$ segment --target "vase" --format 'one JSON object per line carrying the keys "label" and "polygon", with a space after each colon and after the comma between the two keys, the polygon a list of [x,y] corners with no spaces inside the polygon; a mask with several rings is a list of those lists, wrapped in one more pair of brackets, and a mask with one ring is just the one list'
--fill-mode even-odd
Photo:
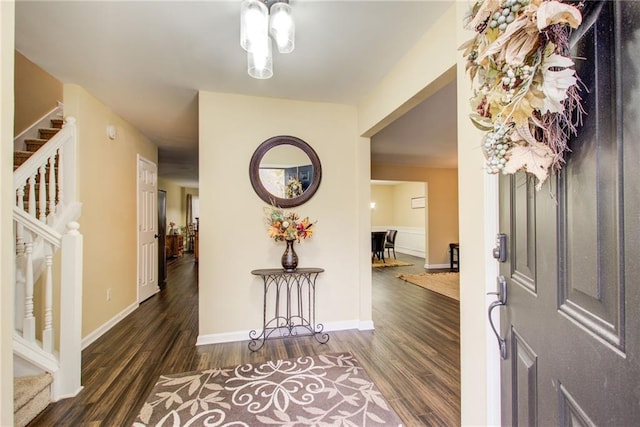
{"label": "vase", "polygon": [[294,249],[294,244],[295,240],[291,240],[287,239],[286,241],[287,245],[286,249],[281,259],[282,266],[286,272],[290,272],[295,271],[297,267],[298,263],[298,257]]}

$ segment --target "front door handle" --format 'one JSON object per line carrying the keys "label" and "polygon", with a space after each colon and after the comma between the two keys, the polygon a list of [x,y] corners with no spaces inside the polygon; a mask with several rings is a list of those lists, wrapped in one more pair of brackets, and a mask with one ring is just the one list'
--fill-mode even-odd
{"label": "front door handle", "polygon": [[501,357],[503,360],[507,358],[507,352],[506,341],[500,334],[494,324],[492,316],[492,311],[497,307],[506,305],[507,301],[507,283],[505,278],[502,275],[497,278],[498,290],[497,292],[491,292],[487,294],[497,295],[498,299],[494,301],[489,305],[488,310],[488,317],[490,325],[497,339],[499,347]]}

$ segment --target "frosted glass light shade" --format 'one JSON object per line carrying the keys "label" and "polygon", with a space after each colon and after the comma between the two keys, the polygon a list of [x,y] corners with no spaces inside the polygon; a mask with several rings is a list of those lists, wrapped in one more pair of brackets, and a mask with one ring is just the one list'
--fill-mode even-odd
{"label": "frosted glass light shade", "polygon": [[248,74],[252,77],[258,79],[267,79],[273,77],[273,68],[272,53],[271,40],[267,37],[266,42],[261,44],[259,49],[258,47],[252,51],[248,51],[247,55],[248,63]]}
{"label": "frosted glass light shade", "polygon": [[255,49],[262,49],[261,45],[268,39],[269,12],[266,6],[262,1],[256,0],[244,0],[241,4],[241,44],[242,48],[249,52]]}
{"label": "frosted glass light shade", "polygon": [[293,19],[291,6],[287,3],[279,2],[272,5],[270,11],[270,33],[275,40],[280,53],[291,53],[294,49],[295,27]]}

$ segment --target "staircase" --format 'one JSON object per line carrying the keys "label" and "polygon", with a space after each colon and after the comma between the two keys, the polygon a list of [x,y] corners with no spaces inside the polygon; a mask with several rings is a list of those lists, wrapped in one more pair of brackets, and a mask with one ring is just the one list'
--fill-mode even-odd
{"label": "staircase", "polygon": [[[54,110],[43,127],[42,121],[18,137],[14,143],[14,178],[15,204],[13,208],[15,247],[15,326],[13,342],[14,356],[14,421],[16,426],[24,426],[51,402],[76,395],[80,391],[81,343],[82,255],[82,239],[77,221],[80,215],[81,205],[76,198],[76,138],[75,119],[69,118],[65,121],[54,115]],[[54,303],[54,295],[59,295],[59,304]],[[54,318],[59,320],[54,326]]]}
{"label": "staircase", "polygon": [[47,141],[48,141],[61,130],[64,122],[62,119],[50,119],[51,127],[49,128],[38,128],[38,134],[39,138],[27,138],[23,139],[25,150],[14,150],[14,171],[36,152],[40,148],[45,145]]}
{"label": "staircase", "polygon": [[37,375],[18,377],[14,378],[14,426],[19,427],[25,426],[47,407],[51,400],[50,389],[52,378],[51,374],[47,373]]}

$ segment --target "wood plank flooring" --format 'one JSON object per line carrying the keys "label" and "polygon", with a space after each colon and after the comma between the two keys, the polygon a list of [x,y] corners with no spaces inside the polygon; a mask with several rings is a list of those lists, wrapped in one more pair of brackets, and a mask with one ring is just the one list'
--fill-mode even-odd
{"label": "wood plank flooring", "polygon": [[168,374],[217,367],[230,367],[243,363],[351,350],[407,426],[460,426],[459,302],[397,279],[399,273],[418,273],[424,271],[422,259],[398,253],[398,259],[416,264],[412,266],[373,269],[373,316],[375,331],[347,331],[331,332],[328,344],[319,344],[311,337],[269,340],[259,352],[253,353],[247,349],[248,341],[195,347],[198,328],[198,305],[197,266],[189,253],[169,264],[167,286],[83,351],[82,381],[85,387],[76,397],[52,404],[28,426],[130,426],[160,374]]}

